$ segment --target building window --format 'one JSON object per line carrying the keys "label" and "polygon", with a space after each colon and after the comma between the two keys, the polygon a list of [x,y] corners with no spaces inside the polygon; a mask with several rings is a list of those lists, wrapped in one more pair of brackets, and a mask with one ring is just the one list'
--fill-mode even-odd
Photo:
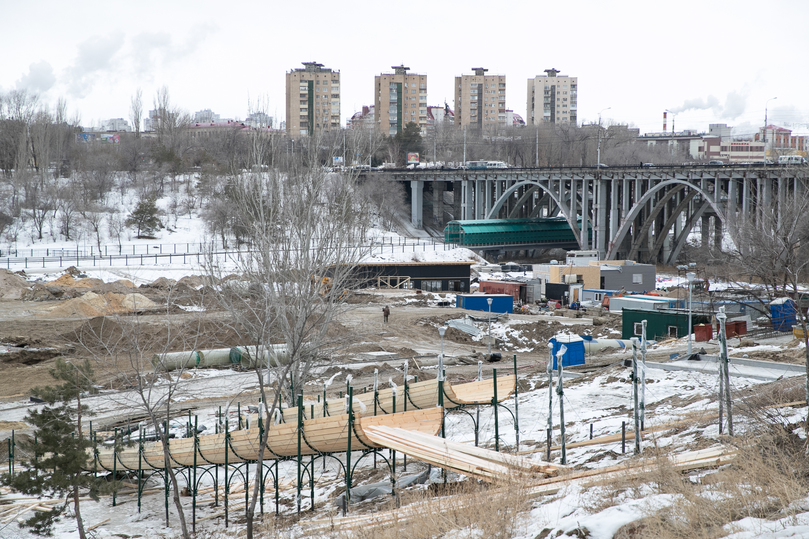
{"label": "building window", "polygon": [[678,338],[678,330],[677,326],[668,326],[668,336],[671,338]]}
{"label": "building window", "polygon": [[634,322],[633,327],[633,334],[637,336],[641,336],[643,330],[642,326],[642,322]]}
{"label": "building window", "polygon": [[633,274],[632,277],[632,283],[635,284],[642,284],[643,282],[643,275],[641,274]]}
{"label": "building window", "polygon": [[430,292],[438,292],[442,291],[442,280],[422,280],[421,284],[421,288],[425,291]]}

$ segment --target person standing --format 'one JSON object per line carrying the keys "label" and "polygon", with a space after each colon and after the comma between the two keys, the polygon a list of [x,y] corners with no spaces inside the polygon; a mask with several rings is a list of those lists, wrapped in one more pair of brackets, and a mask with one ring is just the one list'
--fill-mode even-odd
{"label": "person standing", "polygon": [[388,323],[389,316],[390,314],[390,310],[388,306],[386,305],[382,310],[384,323]]}

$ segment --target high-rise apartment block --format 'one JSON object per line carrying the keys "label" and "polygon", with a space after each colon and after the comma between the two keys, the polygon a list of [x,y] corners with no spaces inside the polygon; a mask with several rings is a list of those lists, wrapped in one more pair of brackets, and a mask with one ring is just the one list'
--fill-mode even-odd
{"label": "high-rise apartment block", "polygon": [[323,65],[315,62],[303,62],[304,68],[292,70],[286,74],[286,131],[291,136],[312,135],[316,133],[340,128],[340,73],[323,67]]}
{"label": "high-rise apartment block", "polygon": [[505,76],[484,74],[489,70],[483,68],[472,68],[475,74],[455,77],[455,126],[483,129],[506,124],[506,106],[505,102],[506,86]]}
{"label": "high-rise apartment block", "polygon": [[402,130],[406,124],[412,122],[418,124],[422,134],[426,134],[427,122],[427,76],[418,74],[408,74],[408,67],[400,66],[392,66],[394,73],[382,74],[375,76],[374,104],[376,125],[378,130],[386,134],[393,135]]}
{"label": "high-rise apartment block", "polygon": [[559,76],[556,69],[545,70],[546,75],[539,75],[532,79],[528,79],[527,96],[527,125],[538,125],[544,122],[556,124],[566,123],[577,124],[577,77]]}

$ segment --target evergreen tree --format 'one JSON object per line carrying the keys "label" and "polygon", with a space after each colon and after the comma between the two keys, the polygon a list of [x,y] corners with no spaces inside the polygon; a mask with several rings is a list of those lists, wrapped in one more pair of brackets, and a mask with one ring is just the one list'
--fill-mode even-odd
{"label": "evergreen tree", "polygon": [[419,125],[414,122],[408,122],[401,131],[392,137],[394,145],[398,146],[400,154],[399,157],[402,162],[406,162],[407,154],[413,152],[421,154],[423,151],[423,142]]}
{"label": "evergreen tree", "polygon": [[161,229],[162,225],[158,217],[158,210],[154,197],[148,197],[139,201],[135,209],[129,216],[124,223],[126,227],[133,226],[137,227],[137,237],[152,236],[155,231]]}
{"label": "evergreen tree", "polygon": [[55,507],[49,512],[38,512],[22,524],[31,527],[34,532],[41,535],[50,535],[54,521],[66,508],[71,497],[80,539],[86,538],[80,510],[80,493],[97,501],[100,486],[104,480],[84,472],[91,457],[87,450],[92,446],[90,439],[82,434],[82,418],[89,415],[87,407],[81,403],[82,394],[93,393],[93,371],[88,360],[78,365],[59,359],[50,373],[62,385],[33,388],[32,394],[46,403],[41,410],[30,410],[25,420],[35,427],[35,442],[21,443],[21,449],[34,457],[25,463],[25,469],[13,476],[4,473],[1,482],[25,494],[41,496],[67,497],[64,505]]}

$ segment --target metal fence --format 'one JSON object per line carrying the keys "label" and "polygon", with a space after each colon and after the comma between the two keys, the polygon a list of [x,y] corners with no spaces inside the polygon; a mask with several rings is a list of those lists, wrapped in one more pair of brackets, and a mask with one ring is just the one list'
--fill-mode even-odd
{"label": "metal fence", "polygon": [[[15,255],[0,257],[0,266],[10,270],[29,269],[57,269],[71,266],[92,267],[108,267],[153,266],[183,264],[200,265],[209,254],[218,262],[249,255],[252,251],[247,244],[238,249],[221,249],[212,252],[210,244],[200,243],[187,243],[185,244],[145,244],[125,246],[115,246],[114,252],[99,253],[97,248],[86,251],[79,249],[63,249],[17,250]],[[368,249],[369,256],[381,256],[387,253],[393,254],[398,253],[435,251],[448,249],[446,245],[433,239],[409,238],[397,238],[396,241],[370,242],[362,246]]]}

